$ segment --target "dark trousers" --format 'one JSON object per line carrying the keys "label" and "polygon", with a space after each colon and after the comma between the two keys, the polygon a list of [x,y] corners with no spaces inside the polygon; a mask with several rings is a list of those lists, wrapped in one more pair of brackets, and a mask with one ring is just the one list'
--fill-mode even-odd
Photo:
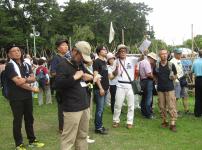
{"label": "dark trousers", "polygon": [[13,134],[16,146],[18,146],[23,143],[22,132],[21,134],[22,122],[23,117],[24,115],[25,131],[26,129],[27,138],[29,139],[29,143],[31,143],[36,139],[34,134],[33,125],[34,120],[33,115],[33,105],[31,97],[30,99],[20,100],[21,101],[12,100],[10,101],[10,105],[12,110],[13,116]]}
{"label": "dark trousers", "polygon": [[200,117],[202,114],[202,77],[196,77],[195,80],[195,104],[194,113],[196,117]]}
{"label": "dark trousers", "polygon": [[51,77],[50,79],[50,83],[51,95],[54,95],[54,90],[55,92],[54,86],[55,78]]}
{"label": "dark trousers", "polygon": [[111,101],[111,110],[113,114],[114,112],[114,107],[115,101],[116,89],[117,89],[116,85],[110,85],[110,89]]}
{"label": "dark trousers", "polygon": [[143,91],[142,93],[141,108],[142,115],[146,117],[146,118],[150,118],[152,114],[152,108],[153,92],[153,80],[147,79],[143,80],[141,80],[141,88]]}
{"label": "dark trousers", "polygon": [[59,127],[58,127],[60,132],[61,131],[63,130],[63,124],[64,120],[62,106],[62,101],[60,97],[60,95],[58,91],[56,91],[56,97],[58,109],[58,119]]}

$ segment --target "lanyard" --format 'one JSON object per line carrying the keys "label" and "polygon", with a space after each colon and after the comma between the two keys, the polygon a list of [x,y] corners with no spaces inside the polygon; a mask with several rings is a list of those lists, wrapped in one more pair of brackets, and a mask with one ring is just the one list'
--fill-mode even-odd
{"label": "lanyard", "polygon": [[[121,66],[123,65],[119,65],[119,67],[121,74],[120,74],[122,78],[122,76],[124,71],[123,67],[124,65],[125,68],[125,61],[124,59],[123,66]],[[119,60],[121,61],[123,60]],[[122,62],[120,62],[120,63],[121,63]]]}

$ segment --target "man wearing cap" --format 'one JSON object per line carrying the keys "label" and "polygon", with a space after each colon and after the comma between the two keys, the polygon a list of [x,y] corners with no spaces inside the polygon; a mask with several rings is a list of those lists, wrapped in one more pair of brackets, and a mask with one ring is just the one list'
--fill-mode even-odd
{"label": "man wearing cap", "polygon": [[61,93],[62,108],[64,117],[64,122],[63,131],[61,137],[61,150],[71,150],[74,146],[76,150],[77,149],[87,150],[88,148],[87,140],[86,140],[88,133],[90,115],[89,108],[90,103],[87,92],[87,86],[85,82],[93,79],[92,75],[87,74],[85,68],[81,65],[82,61],[86,62],[90,62],[91,60],[90,56],[91,50],[90,44],[84,41],[78,41],[75,45],[72,50],[72,56],[71,60],[67,60],[60,63],[59,64],[56,70],[56,76],[55,85],[57,89],[60,89]]}
{"label": "man wearing cap", "polygon": [[30,84],[34,82],[35,78],[31,68],[28,64],[24,62],[22,55],[22,51],[19,46],[13,45],[12,45],[7,49],[7,53],[9,60],[9,61],[6,66],[5,71],[6,78],[7,82],[8,94],[8,98],[11,108],[13,115],[13,134],[16,146],[16,150],[26,150],[26,148],[24,144],[23,143],[23,139],[21,131],[23,117],[24,117],[25,129],[29,143],[28,147],[43,147],[45,143],[40,143],[40,142],[36,140],[36,138],[34,134],[33,125],[34,121],[33,114],[33,109],[32,92],[38,92],[38,89],[36,88],[31,87]]}
{"label": "man wearing cap", "polygon": [[174,49],[174,58],[171,59],[171,62],[175,65],[177,72],[177,78],[174,83],[175,87],[175,92],[176,98],[177,100],[181,98],[182,98],[184,108],[184,112],[187,113],[189,112],[188,103],[188,90],[187,85],[184,85],[180,84],[180,80],[184,78],[186,83],[186,77],[184,73],[182,64],[181,60],[182,54],[182,49],[178,48]]}
{"label": "man wearing cap", "polygon": [[134,115],[134,103],[135,99],[133,91],[131,84],[131,82],[129,78],[130,77],[132,81],[134,80],[135,66],[136,62],[137,64],[137,59],[131,59],[128,57],[126,55],[128,51],[128,49],[126,45],[120,44],[117,48],[117,58],[118,74],[117,79],[118,77],[117,89],[115,99],[116,99],[115,102],[113,118],[113,125],[111,125],[115,128],[119,127],[120,121],[120,116],[123,103],[126,98],[128,106],[127,121],[127,126],[125,126],[129,129],[133,127]]}
{"label": "man wearing cap", "polygon": [[194,73],[195,79],[195,102],[194,113],[195,117],[201,117],[202,115],[202,50],[199,50],[199,58],[195,59],[192,66],[192,72]]}
{"label": "man wearing cap", "polygon": [[[52,59],[50,65],[50,71],[51,79],[50,77],[51,83],[51,87],[55,88],[54,87],[54,83],[55,81],[56,71],[57,65],[61,62],[65,60],[65,56],[68,59],[72,58],[71,57],[70,55],[69,44],[68,40],[64,39],[58,39],[55,44],[57,49],[57,53]],[[58,116],[59,128],[59,132],[62,133],[63,127],[63,116],[61,104],[60,92],[57,89],[56,91],[56,99],[58,103]]]}
{"label": "man wearing cap", "polygon": [[141,83],[140,81],[142,91],[143,91],[142,95],[141,106],[141,111],[143,116],[149,119],[151,119],[153,118],[152,111],[152,107],[153,91],[153,67],[155,66],[157,59],[157,57],[155,53],[151,52],[152,53],[149,53],[145,59],[139,62],[139,71],[140,77]]}

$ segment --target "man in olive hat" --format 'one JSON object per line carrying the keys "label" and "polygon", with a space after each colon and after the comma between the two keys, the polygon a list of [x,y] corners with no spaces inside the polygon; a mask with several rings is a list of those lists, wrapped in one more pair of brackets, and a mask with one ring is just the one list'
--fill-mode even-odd
{"label": "man in olive hat", "polygon": [[87,86],[86,81],[93,80],[93,76],[87,73],[87,72],[81,63],[86,62],[91,62],[90,54],[91,52],[91,48],[88,42],[82,41],[77,42],[72,50],[72,59],[64,61],[59,64],[56,70],[56,77],[55,84],[56,88],[60,90],[61,102],[64,118],[64,122],[63,131],[61,137],[61,150],[71,150],[75,145],[75,149],[87,150],[88,146],[86,138],[87,138],[89,125],[90,113],[89,107],[90,103],[87,91]]}

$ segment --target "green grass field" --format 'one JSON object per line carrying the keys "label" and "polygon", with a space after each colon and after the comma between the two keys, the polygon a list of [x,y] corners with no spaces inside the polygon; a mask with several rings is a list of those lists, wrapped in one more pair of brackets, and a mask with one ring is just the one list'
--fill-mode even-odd
{"label": "green grass field", "polygon": [[[156,119],[152,120],[144,119],[140,114],[140,110],[135,110],[135,127],[129,130],[125,127],[127,107],[126,109],[125,107],[121,116],[121,127],[116,129],[112,128],[112,115],[109,107],[106,107],[104,114],[104,126],[109,129],[109,135],[100,135],[94,134],[93,120],[91,120],[90,124],[90,131],[89,135],[97,141],[93,144],[89,144],[89,150],[202,150],[202,118],[196,118],[192,115],[183,115],[178,118],[177,125],[177,133],[173,133],[167,129],[163,129],[160,127],[161,121],[159,115],[158,108],[155,101],[155,113]],[[52,105],[44,105],[40,108],[37,104],[37,100],[34,100],[34,112],[35,122],[34,126],[36,135],[38,139],[46,144],[43,150],[60,150],[60,136],[57,132],[58,123],[57,122],[57,112],[55,100]],[[14,150],[15,146],[12,134],[12,116],[9,104],[1,95],[0,100],[0,112],[1,116],[0,123],[0,150]],[[22,131],[23,132],[24,142],[26,144],[28,143],[24,129],[24,125]],[[190,98],[190,106],[192,113],[193,111],[194,103],[192,98]],[[178,103],[178,107],[180,111],[183,111],[182,104],[181,100]]]}

